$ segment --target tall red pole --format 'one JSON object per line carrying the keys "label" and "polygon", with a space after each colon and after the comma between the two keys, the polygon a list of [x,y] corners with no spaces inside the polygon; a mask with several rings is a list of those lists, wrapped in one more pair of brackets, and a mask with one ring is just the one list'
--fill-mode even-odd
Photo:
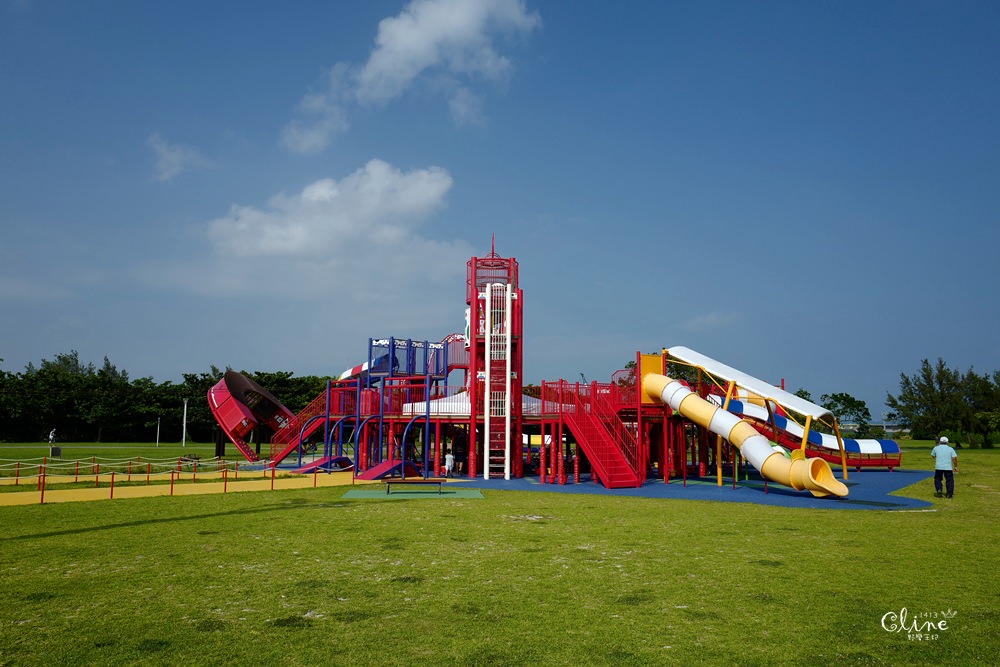
{"label": "tall red pole", "polygon": [[557,480],[559,485],[565,485],[567,481],[567,476],[565,470],[565,451],[561,441],[560,441],[558,445],[557,471],[558,475]]}
{"label": "tall red pole", "polygon": [[540,470],[539,479],[542,484],[547,484],[547,448],[545,442],[545,433],[543,428],[542,436],[542,440],[540,444]]}

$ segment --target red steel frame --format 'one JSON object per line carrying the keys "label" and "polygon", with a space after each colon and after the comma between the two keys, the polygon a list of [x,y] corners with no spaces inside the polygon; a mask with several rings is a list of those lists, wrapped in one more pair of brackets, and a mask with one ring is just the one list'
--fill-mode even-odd
{"label": "red steel frame", "polygon": [[[588,456],[594,481],[609,487],[641,486],[656,465],[655,476],[667,482],[679,476],[686,481],[689,474],[707,476],[716,456],[733,465],[734,477],[738,474],[739,458],[728,448],[717,454],[709,433],[672,413],[668,406],[643,402],[639,385],[640,353],[636,353],[636,368],[617,371],[609,383],[543,382],[535,393],[542,403],[538,414],[523,415],[523,297],[516,258],[504,258],[492,251],[486,257],[473,257],[467,262],[466,299],[469,320],[466,336],[455,334],[446,338],[448,365],[444,383],[452,370],[465,369],[464,386],[431,383],[427,376],[397,376],[388,378],[381,389],[363,388],[358,380],[333,381],[294,421],[296,425],[325,412],[324,428],[343,423],[353,428],[356,475],[402,455],[396,439],[419,421],[430,436],[423,466],[439,476],[443,467],[446,438],[467,428],[468,466],[465,472],[470,478],[479,475],[490,460],[479,460],[485,444],[501,433],[483,433],[490,390],[506,389],[505,364],[486,378],[486,295],[488,285],[510,286],[513,297],[510,306],[510,379],[509,404],[512,477],[523,477],[525,456],[523,433],[526,421],[541,428],[539,477],[542,483],[567,483],[565,437],[572,433],[576,440],[575,479],[579,479],[579,451]],[[468,391],[469,414],[408,414],[403,405],[457,395]],[[297,446],[297,439],[278,437],[274,443],[271,457],[279,459]],[[899,458],[858,457],[853,465],[899,466]],[[696,382],[693,387],[703,397],[712,389],[709,382]],[[662,357],[662,373],[668,374],[666,356]],[[240,421],[245,415],[239,413],[229,421]],[[781,437],[760,428],[769,438]],[[241,447],[249,459],[253,452]]]}
{"label": "red steel frame", "polygon": [[489,391],[487,381],[493,383],[502,380],[496,376],[485,378],[486,361],[485,354],[487,333],[484,328],[486,309],[484,294],[487,284],[511,285],[514,292],[511,308],[511,376],[510,405],[512,456],[513,463],[512,476],[519,477],[523,474],[523,446],[522,442],[523,424],[522,406],[523,364],[522,344],[523,328],[523,292],[519,287],[518,264],[515,258],[503,258],[492,251],[487,257],[472,257],[467,264],[467,279],[466,302],[469,307],[469,329],[467,333],[469,352],[469,388],[471,409],[468,421],[468,446],[469,450],[468,471],[470,477],[474,477],[479,469],[479,444],[478,425],[485,423],[484,397]]}

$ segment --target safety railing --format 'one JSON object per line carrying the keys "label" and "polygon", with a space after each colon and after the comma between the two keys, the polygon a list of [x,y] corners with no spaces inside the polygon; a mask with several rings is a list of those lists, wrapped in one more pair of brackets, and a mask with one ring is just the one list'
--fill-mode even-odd
{"label": "safety railing", "polygon": [[559,381],[552,391],[544,385],[542,393],[543,411],[547,409],[554,396],[561,418],[569,425],[599,478],[610,488],[634,487],[641,484],[641,479],[636,468],[637,446],[635,437],[621,421],[610,404],[611,386],[594,383],[589,385]]}
{"label": "safety railing", "polygon": [[[174,459],[145,459],[138,457],[126,459],[107,459],[99,457],[76,460],[52,460],[47,458],[24,460],[0,460],[0,485],[7,487],[0,492],[0,504],[45,503],[47,491],[51,500],[93,500],[120,497],[139,497],[199,493],[227,493],[231,488],[235,491],[316,486],[344,483],[342,479],[325,474],[319,476],[279,475],[275,469],[258,463],[217,458],[203,459],[196,456],[185,456]],[[21,498],[28,493],[27,501]]]}

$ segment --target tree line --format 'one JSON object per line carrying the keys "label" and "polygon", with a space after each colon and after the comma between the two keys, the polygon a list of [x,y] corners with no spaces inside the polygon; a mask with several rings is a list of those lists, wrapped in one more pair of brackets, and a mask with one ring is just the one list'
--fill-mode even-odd
{"label": "tree line", "polygon": [[901,372],[899,394],[887,394],[886,404],[891,410],[890,418],[910,428],[915,439],[934,439],[945,434],[952,442],[973,447],[991,448],[1000,438],[1000,371],[994,371],[990,374],[980,374],[971,369],[965,372],[951,368],[939,357],[935,364],[924,358],[918,371],[910,375]]}
{"label": "tree line", "polygon": [[[15,442],[43,441],[54,427],[60,441],[83,442],[154,442],[158,435],[163,442],[181,441],[184,424],[184,405],[187,398],[187,437],[194,442],[212,442],[216,427],[206,399],[208,390],[220,380],[225,372],[214,366],[204,373],[183,373],[183,383],[157,382],[148,377],[132,380],[105,357],[102,366],[81,362],[76,350],[44,360],[37,366],[30,362],[22,372],[0,371],[0,441]],[[950,368],[940,357],[934,365],[926,358],[914,374],[901,373],[898,394],[887,393],[888,418],[895,425],[909,430],[914,439],[932,439],[946,434],[952,441],[973,447],[992,447],[1000,438],[1000,371],[982,375],[971,369],[965,372]],[[294,377],[290,372],[242,372],[268,390],[295,412],[324,390],[327,379],[315,376]],[[851,437],[882,437],[881,427],[873,425],[867,404],[842,391],[820,396],[820,403],[831,410],[841,422],[853,424]],[[807,390],[799,389],[796,394],[813,401]],[[635,368],[634,360],[625,368]],[[684,367],[675,368],[683,376]]]}
{"label": "tree line", "polygon": [[[971,447],[992,448],[1000,438],[1000,370],[983,376],[971,369],[965,372],[950,368],[940,357],[934,365],[927,359],[922,360],[919,370],[911,375],[900,373],[900,385],[898,394],[887,393],[885,405],[889,408],[886,418],[896,426],[907,430],[911,438],[921,440],[934,440],[945,435],[954,443]],[[884,437],[883,428],[872,425],[870,411],[865,403],[844,392],[821,395],[820,404],[832,411],[840,422],[853,424],[851,436],[861,438]],[[808,392],[800,389],[795,394],[812,401]]]}
{"label": "tree line", "polygon": [[[100,367],[80,361],[76,350],[44,360],[37,366],[30,362],[22,372],[0,371],[0,441],[13,442],[45,441],[51,429],[56,429],[57,441],[80,442],[154,442],[158,438],[164,442],[180,442],[184,429],[185,399],[187,403],[186,438],[193,442],[212,442],[217,426],[208,406],[207,393],[222,377],[225,371],[213,366],[206,373],[184,373],[182,383],[167,382],[157,383],[148,377],[131,380],[128,372],[117,367],[106,357]],[[241,372],[270,391],[292,410],[303,407],[325,388],[326,379],[314,376],[295,377],[289,372]]]}

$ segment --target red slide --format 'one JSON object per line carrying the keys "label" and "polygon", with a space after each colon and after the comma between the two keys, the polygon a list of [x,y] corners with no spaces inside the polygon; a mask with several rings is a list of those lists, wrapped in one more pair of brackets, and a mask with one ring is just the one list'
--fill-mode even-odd
{"label": "red slide", "polygon": [[251,446],[246,442],[251,432],[258,424],[263,423],[278,431],[294,420],[295,416],[264,388],[238,372],[229,370],[223,377],[208,393],[208,402],[213,415],[230,440],[249,461],[258,461],[259,457]]}
{"label": "red slide", "polygon": [[395,476],[412,477],[424,477],[414,463],[408,461],[404,462],[399,460],[389,460],[381,463],[358,475],[357,478],[367,480],[377,480],[382,478]]}

